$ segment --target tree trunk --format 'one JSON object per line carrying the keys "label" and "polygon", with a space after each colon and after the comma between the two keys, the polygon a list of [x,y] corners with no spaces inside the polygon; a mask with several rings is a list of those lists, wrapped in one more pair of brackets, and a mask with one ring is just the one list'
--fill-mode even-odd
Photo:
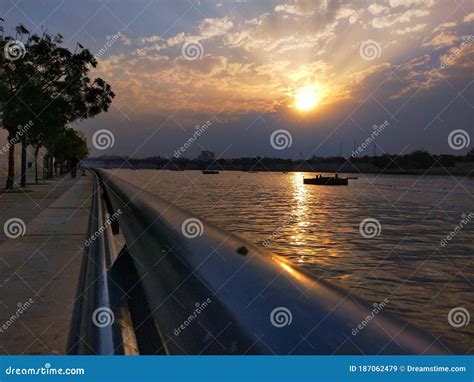
{"label": "tree trunk", "polygon": [[49,171],[49,177],[52,179],[54,176],[53,159],[52,155],[49,159],[49,165],[48,163]]}
{"label": "tree trunk", "polygon": [[36,146],[35,149],[34,159],[35,163],[35,183],[38,183],[38,156],[40,148],[40,146]]}
{"label": "tree trunk", "polygon": [[[9,146],[8,163],[8,174],[5,189],[9,190],[13,189],[14,184],[15,172],[15,146],[16,145],[12,144]],[[12,140],[9,136],[8,141],[12,143]]]}
{"label": "tree trunk", "polygon": [[27,141],[26,134],[24,134],[23,137],[21,147],[21,186],[22,188],[26,187],[26,172],[27,162],[26,164],[27,156]]}

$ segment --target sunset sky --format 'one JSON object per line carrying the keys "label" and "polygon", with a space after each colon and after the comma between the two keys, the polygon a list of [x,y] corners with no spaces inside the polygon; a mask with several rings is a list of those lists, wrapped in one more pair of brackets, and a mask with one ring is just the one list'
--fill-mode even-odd
{"label": "sunset sky", "polygon": [[[109,113],[77,125],[90,139],[97,129],[109,129],[115,136],[114,146],[106,151],[91,150],[92,155],[123,154],[141,157],[156,155],[171,156],[193,133],[195,127],[209,120],[213,123],[184,156],[193,158],[203,149],[208,149],[223,157],[261,155],[296,158],[339,154],[340,143],[344,155],[349,156],[355,141],[359,144],[371,134],[373,126],[389,121],[390,125],[377,137],[378,153],[407,153],[421,148],[438,153],[463,154],[469,150],[455,151],[450,148],[447,137],[453,129],[463,129],[471,135],[471,148],[474,143],[473,115],[474,97],[474,1],[410,0],[230,1],[70,0],[5,0],[0,2],[0,14],[5,20],[5,31],[10,33],[19,22],[38,34],[42,24],[52,33],[61,33],[71,50],[78,41],[100,57],[98,68],[93,73],[109,82],[117,96]],[[292,138],[292,145],[284,150],[275,150],[270,143],[270,135],[277,129],[289,130]]]}

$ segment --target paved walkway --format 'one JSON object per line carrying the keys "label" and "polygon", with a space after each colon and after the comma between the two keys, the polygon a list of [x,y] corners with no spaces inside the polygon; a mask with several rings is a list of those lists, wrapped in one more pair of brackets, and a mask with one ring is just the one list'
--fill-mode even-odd
{"label": "paved walkway", "polygon": [[54,181],[48,186],[29,186],[33,191],[29,193],[0,194],[1,211],[0,216],[1,229],[7,219],[18,218],[24,220],[26,227],[24,236],[6,239],[4,229],[1,230],[4,240],[0,242],[0,354],[64,354],[76,290],[83,246],[87,233],[92,183],[92,176],[88,175],[75,181],[68,178]]}
{"label": "paved walkway", "polygon": [[[17,188],[14,193],[4,193],[5,178],[0,176],[0,244],[7,239],[4,232],[3,227],[4,222],[11,218],[21,218],[26,224],[39,214],[56,200],[76,182],[68,176],[64,177],[51,180],[34,185],[28,184],[24,193],[21,188]],[[34,179],[28,179],[29,182]]]}

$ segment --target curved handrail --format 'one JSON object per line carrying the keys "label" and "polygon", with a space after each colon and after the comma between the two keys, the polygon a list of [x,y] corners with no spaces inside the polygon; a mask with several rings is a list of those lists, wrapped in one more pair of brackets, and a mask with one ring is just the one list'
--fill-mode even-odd
{"label": "curved handrail", "polygon": [[[381,308],[374,315],[374,306],[300,268],[294,266],[278,256],[269,254],[237,237],[110,173],[98,170],[114,210],[120,209],[119,223],[126,240],[128,252],[132,258],[145,292],[147,301],[166,353],[171,354],[446,354],[448,348],[436,338],[389,314]],[[183,234],[183,223],[196,222],[199,235]],[[353,330],[368,320],[368,324],[354,335]]]}
{"label": "curved handrail", "polygon": [[127,309],[119,292],[116,287],[117,283],[109,272],[109,267],[114,255],[113,241],[111,231],[105,223],[106,219],[106,213],[102,198],[102,189],[97,178],[94,180],[90,218],[88,230],[89,238],[96,233],[103,232],[94,236],[94,240],[87,239],[91,244],[85,245],[78,282],[77,290],[67,346],[67,354],[72,355],[84,354],[99,355],[130,355],[137,354],[137,346]]}

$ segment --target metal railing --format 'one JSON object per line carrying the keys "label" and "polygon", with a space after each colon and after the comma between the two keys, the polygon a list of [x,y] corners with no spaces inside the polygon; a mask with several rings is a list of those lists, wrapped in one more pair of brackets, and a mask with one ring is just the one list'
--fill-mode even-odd
{"label": "metal railing", "polygon": [[[445,354],[450,350],[434,336],[424,332],[380,309],[374,315],[374,306],[329,283],[275,255],[269,254],[237,237],[124,180],[103,171],[98,171],[109,214],[121,210],[118,221],[127,244],[111,269],[117,268],[122,275],[133,274],[132,280],[124,288],[126,294],[135,293],[129,302],[131,319],[135,334],[137,351],[141,353],[180,354]],[[88,333],[91,312],[100,304],[111,305],[106,298],[99,297],[89,309],[84,302],[77,310],[85,312],[79,332]],[[104,267],[103,261],[91,278],[98,277],[102,281],[94,286],[94,294],[102,296],[108,285],[102,274]],[[112,334],[99,331],[100,339],[110,345],[97,347],[99,353],[107,353],[118,344],[109,338]],[[104,235],[90,251],[105,251],[110,236]],[[100,222],[100,205],[93,209]],[[192,221],[195,231],[185,232]],[[354,329],[363,326],[355,335]]]}
{"label": "metal railing", "polygon": [[117,287],[119,278],[109,270],[115,254],[111,230],[106,223],[106,217],[107,213],[103,202],[101,186],[97,177],[94,182],[94,186],[89,224],[89,237],[87,238],[79,278],[75,303],[70,330],[67,348],[67,354],[98,354],[102,355],[123,354],[138,354],[133,327],[129,315],[127,304],[121,289]]}

